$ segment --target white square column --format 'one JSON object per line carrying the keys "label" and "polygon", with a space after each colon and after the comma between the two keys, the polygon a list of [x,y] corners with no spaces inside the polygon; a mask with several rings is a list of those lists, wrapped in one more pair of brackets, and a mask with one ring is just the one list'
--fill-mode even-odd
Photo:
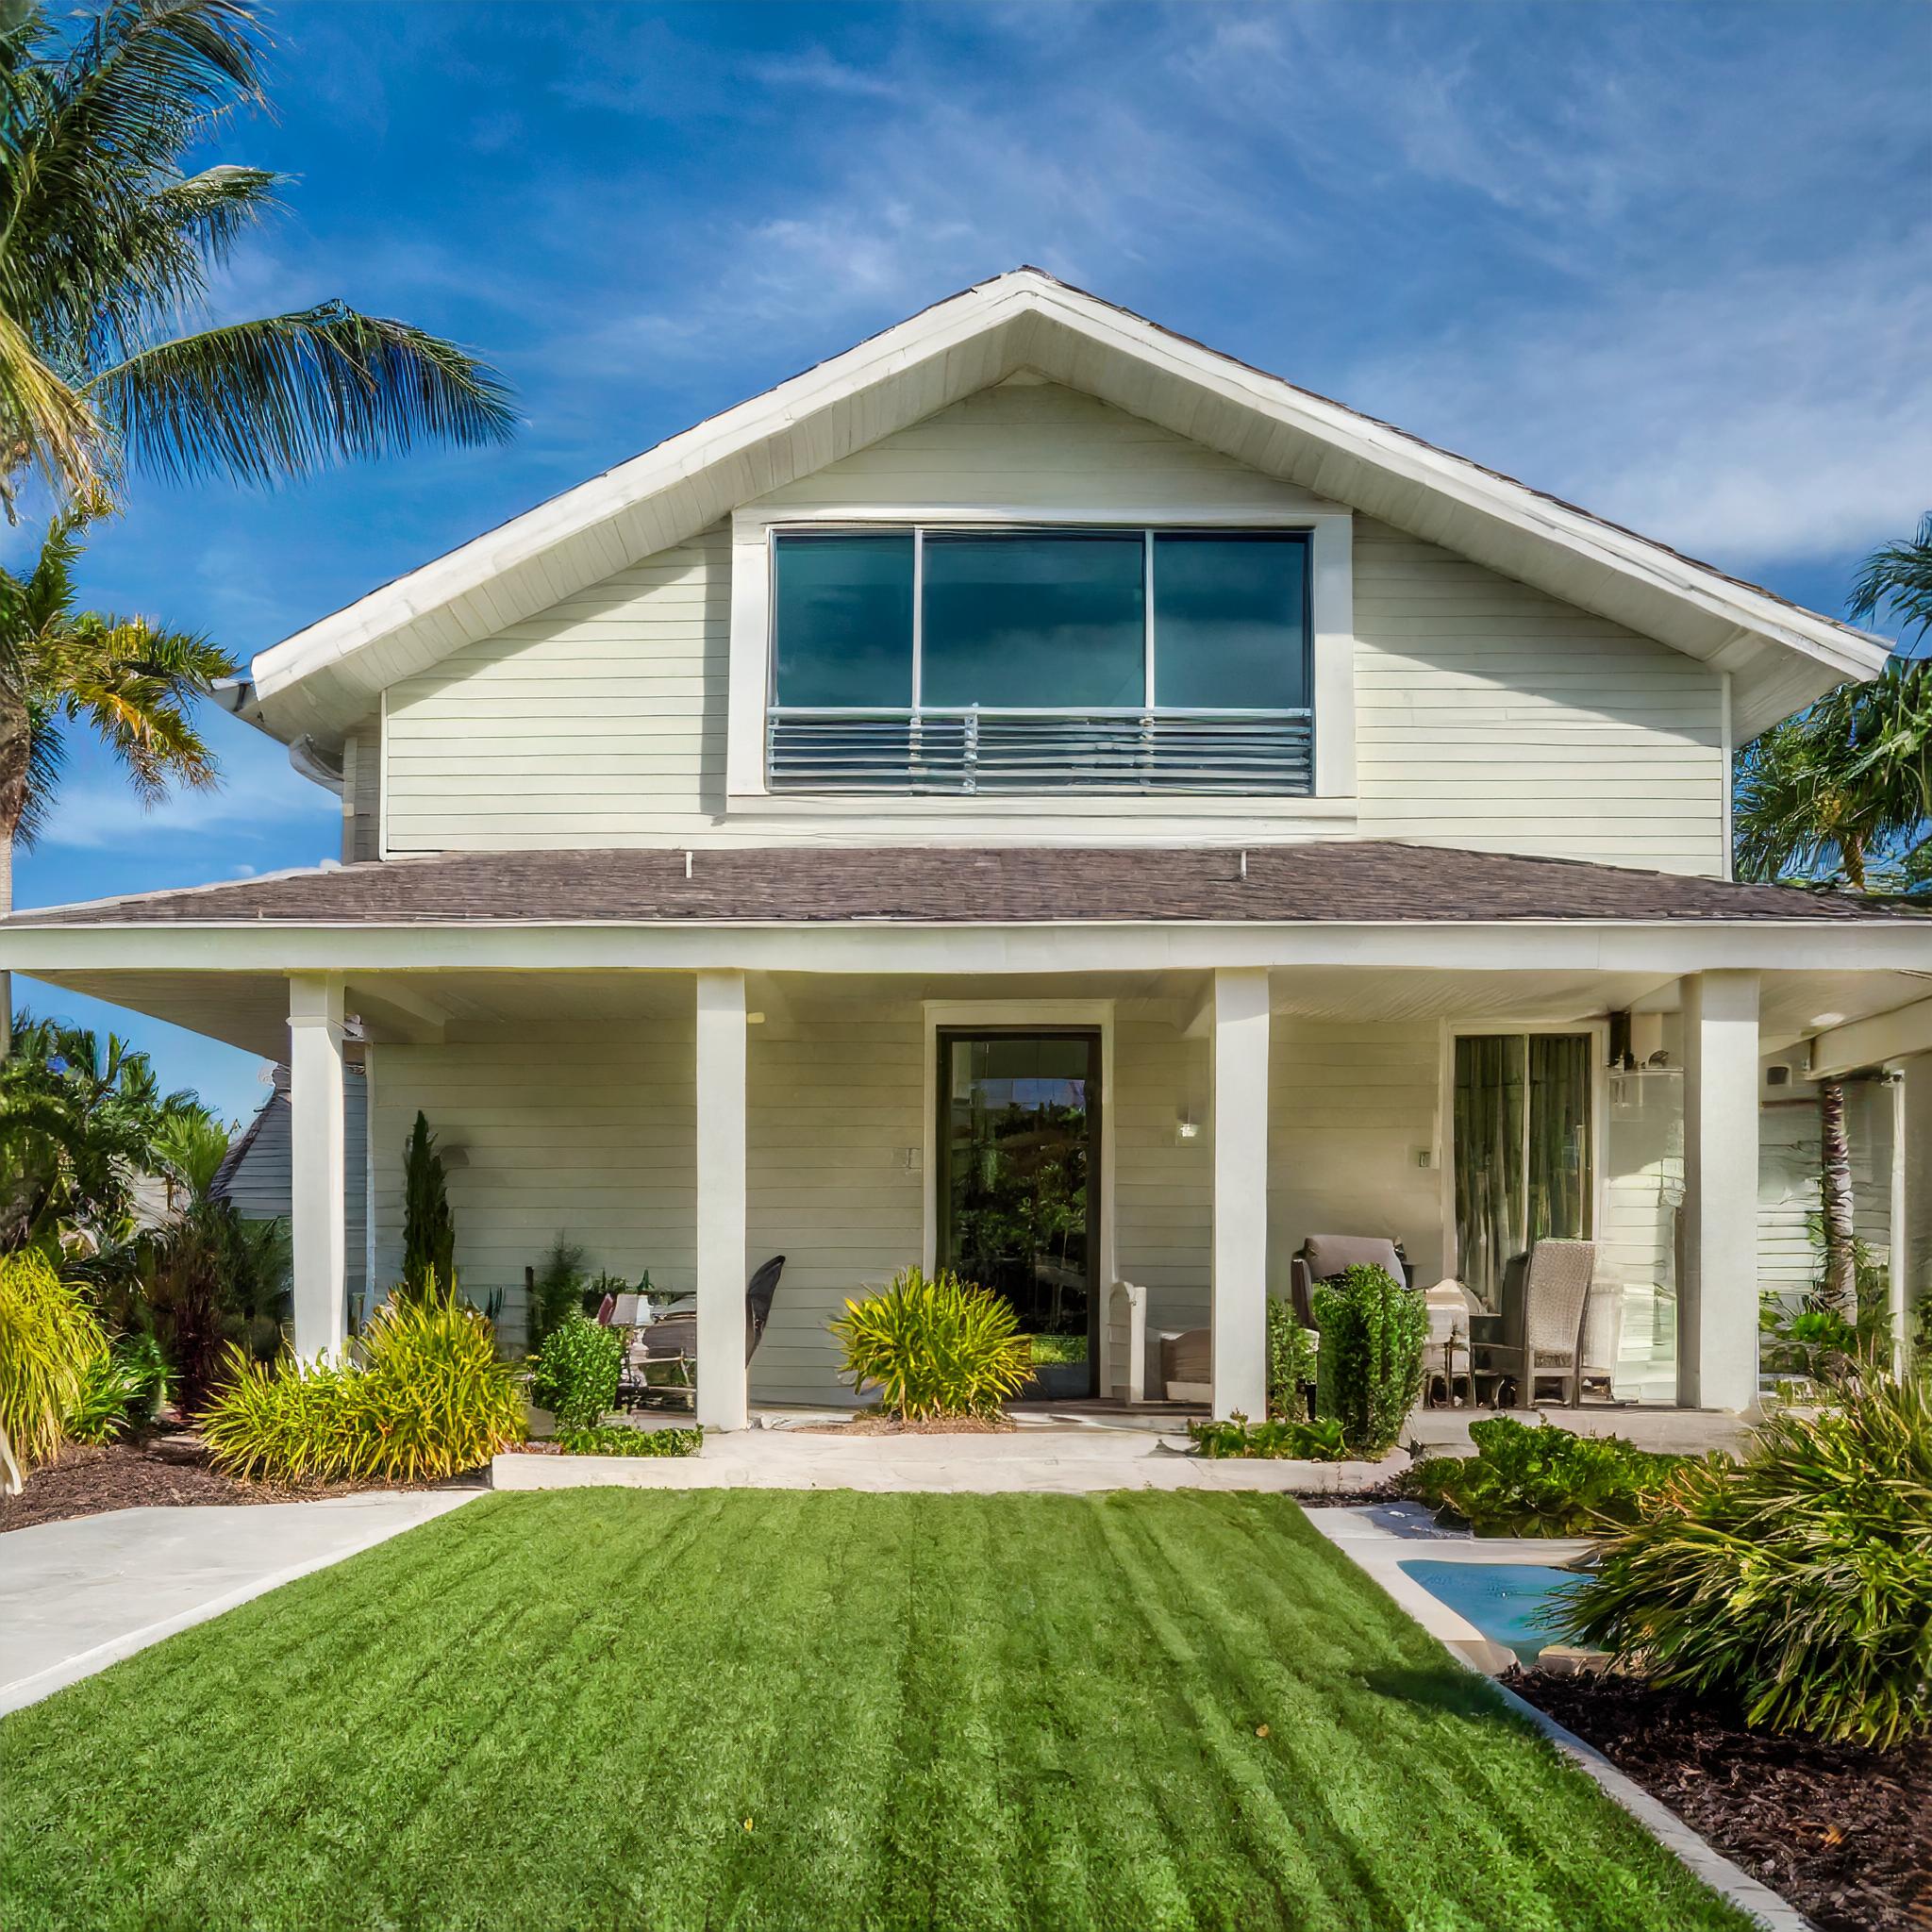
{"label": "white square column", "polygon": [[1210,1292],[1212,1406],[1217,1418],[1239,1412],[1257,1422],[1266,1417],[1266,1280],[1270,1018],[1268,973],[1262,968],[1224,968],[1215,970],[1212,998],[1212,1183]]}
{"label": "white square column", "polygon": [[302,973],[290,977],[291,1237],[292,1259],[294,1349],[299,1358],[339,1360],[346,1340],[345,1159],[342,984],[338,977]]}
{"label": "white square column", "polygon": [[1904,1374],[1914,1331],[1915,1313],[1922,1298],[1932,1293],[1932,1055],[1920,1055],[1900,1063],[1892,1084],[1893,1116],[1891,1242],[1889,1273],[1895,1370]]}
{"label": "white square column", "polygon": [[1683,1273],[1678,1300],[1679,1404],[1685,1407],[1737,1411],[1752,1407],[1757,1400],[1759,1287],[1757,1255],[1759,986],[1756,972],[1722,969],[1683,980],[1685,1177]]}
{"label": "white square column", "polygon": [[701,1426],[720,1430],[743,1429],[748,1424],[746,1341],[746,1124],[747,1032],[745,982],[741,970],[705,970],[696,974],[696,1418]]}

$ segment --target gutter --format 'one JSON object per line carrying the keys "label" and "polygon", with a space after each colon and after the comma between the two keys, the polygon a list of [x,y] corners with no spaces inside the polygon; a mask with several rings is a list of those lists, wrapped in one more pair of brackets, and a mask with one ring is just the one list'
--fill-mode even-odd
{"label": "gutter", "polygon": [[[344,776],[340,751],[332,757],[306,733],[287,744],[289,760],[296,774],[341,797],[344,789]],[[217,680],[210,695],[223,709],[278,742],[282,741],[263,721],[254,682],[246,676]]]}

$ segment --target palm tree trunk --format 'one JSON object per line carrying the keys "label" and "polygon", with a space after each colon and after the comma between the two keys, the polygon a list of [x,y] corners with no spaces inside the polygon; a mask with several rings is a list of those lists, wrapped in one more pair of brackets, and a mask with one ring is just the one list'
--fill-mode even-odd
{"label": "palm tree trunk", "polygon": [[[0,685],[0,918],[12,911],[12,875],[15,834],[25,810],[30,770],[30,724],[25,703]],[[0,969],[0,1060],[11,1052],[11,974]]]}
{"label": "palm tree trunk", "polygon": [[1824,1295],[1850,1321],[1856,1319],[1855,1208],[1843,1085],[1828,1080],[1820,1087],[1823,1224],[1824,1246]]}

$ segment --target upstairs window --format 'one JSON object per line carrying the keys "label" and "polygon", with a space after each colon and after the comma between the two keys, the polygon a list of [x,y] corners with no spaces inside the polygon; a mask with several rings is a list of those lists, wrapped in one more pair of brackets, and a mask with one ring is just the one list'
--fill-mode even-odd
{"label": "upstairs window", "polygon": [[766,772],[773,790],[1149,790],[1307,793],[1311,789],[1308,538],[1305,532],[848,527],[778,530],[773,537],[773,646]]}

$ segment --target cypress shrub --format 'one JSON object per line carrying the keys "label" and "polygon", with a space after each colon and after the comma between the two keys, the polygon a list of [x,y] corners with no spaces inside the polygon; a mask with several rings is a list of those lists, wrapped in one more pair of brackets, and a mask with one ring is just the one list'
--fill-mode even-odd
{"label": "cypress shrub", "polygon": [[1320,1339],[1317,1362],[1317,1414],[1339,1421],[1351,1456],[1378,1459],[1398,1442],[1402,1424],[1421,1393],[1427,1317],[1424,1300],[1379,1267],[1358,1263],[1335,1279],[1316,1286],[1311,1304]]}

